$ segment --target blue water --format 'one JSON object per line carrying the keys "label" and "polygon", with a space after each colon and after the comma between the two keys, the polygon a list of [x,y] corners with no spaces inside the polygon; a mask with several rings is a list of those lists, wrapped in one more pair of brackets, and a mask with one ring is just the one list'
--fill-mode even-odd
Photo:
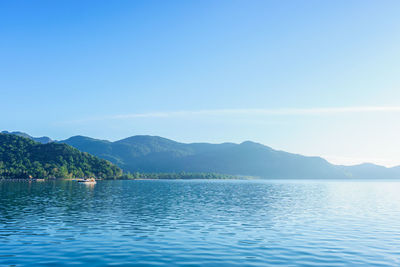
{"label": "blue water", "polygon": [[353,266],[357,265],[400,266],[400,182],[286,181],[195,180],[187,181],[100,181],[94,187],[71,181],[31,182],[0,181],[0,265],[33,266],[77,265],[94,266],[117,265],[220,266],[258,266],[278,264],[296,266]]}

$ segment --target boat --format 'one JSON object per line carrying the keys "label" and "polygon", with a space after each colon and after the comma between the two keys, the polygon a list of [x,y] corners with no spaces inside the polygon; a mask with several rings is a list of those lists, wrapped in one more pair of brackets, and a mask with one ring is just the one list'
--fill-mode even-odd
{"label": "boat", "polygon": [[91,184],[95,184],[96,182],[97,181],[93,178],[88,178],[87,180],[86,178],[84,179],[78,180],[79,183]]}

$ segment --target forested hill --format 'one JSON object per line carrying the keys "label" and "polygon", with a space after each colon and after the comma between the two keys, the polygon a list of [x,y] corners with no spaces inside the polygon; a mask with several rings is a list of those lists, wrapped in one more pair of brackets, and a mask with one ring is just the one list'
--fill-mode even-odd
{"label": "forested hill", "polygon": [[92,177],[104,179],[121,177],[122,173],[121,169],[109,162],[84,152],[80,152],[79,150],[68,145],[55,143],[41,144],[27,138],[11,134],[6,134],[0,133],[0,178],[29,178],[30,176],[34,178],[69,178]]}
{"label": "forested hill", "polygon": [[113,142],[81,136],[76,136],[60,142],[66,143],[76,148],[112,162],[123,169],[130,172],[155,173],[178,173],[182,172],[201,173],[214,173],[249,176],[270,179],[366,179],[400,179],[400,167],[392,168],[367,164],[352,166],[342,166],[334,165],[319,157],[309,157],[276,150],[264,145],[248,141],[239,144],[229,143],[216,144],[202,143],[185,144],[157,136],[134,136],[121,140]]}
{"label": "forested hill", "polygon": [[[108,161],[114,163],[128,173],[123,177],[146,178],[178,178],[185,179],[199,173],[206,174],[212,174],[211,177],[220,178],[220,174],[225,174],[224,178],[231,176],[247,176],[273,179],[400,179],[400,167],[388,168],[371,164],[364,164],[352,166],[342,166],[334,165],[319,157],[308,157],[276,150],[264,145],[248,141],[240,144],[228,143],[217,144],[201,143],[186,144],[155,136],[134,136],[121,140],[113,142],[81,136],[72,137],[66,140],[43,145],[24,138],[19,137],[14,135],[0,135],[0,167],[0,176],[31,175],[35,177],[71,177],[94,176],[101,178],[121,177],[121,171],[112,165]],[[12,138],[17,137],[23,141],[21,145]],[[101,158],[107,161],[102,161],[93,156]],[[5,175],[4,169],[9,170]],[[90,155],[79,151],[88,152]],[[12,157],[6,155],[11,153]]]}
{"label": "forested hill", "polygon": [[319,157],[307,157],[276,150],[260,144],[248,141],[240,144],[228,143],[219,144],[199,143],[186,144],[156,136],[134,136],[121,140],[113,142],[81,136],[76,136],[60,142],[66,143],[76,148],[112,162],[126,171],[148,173],[178,173],[182,172],[203,173],[217,173],[257,177],[269,179],[335,179],[348,178],[344,171]]}
{"label": "forested hill", "polygon": [[7,131],[3,131],[0,133],[7,134],[11,134],[16,135],[27,138],[40,143],[45,144],[52,142],[54,141],[50,138],[46,136],[38,137],[33,137],[27,134],[27,133],[17,131],[11,132]]}

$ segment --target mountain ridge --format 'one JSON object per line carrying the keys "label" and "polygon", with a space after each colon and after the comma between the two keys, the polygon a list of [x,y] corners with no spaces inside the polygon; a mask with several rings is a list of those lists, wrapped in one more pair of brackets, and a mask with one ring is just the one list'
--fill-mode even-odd
{"label": "mountain ridge", "polygon": [[0,179],[4,178],[9,179],[46,178],[72,178],[93,177],[103,179],[114,179],[122,176],[122,170],[110,162],[85,152],[80,151],[73,147],[66,144],[53,142],[45,144],[42,144],[27,137],[20,136],[16,134],[10,134],[0,133]]}
{"label": "mountain ridge", "polygon": [[370,163],[365,163],[351,166],[337,165],[330,163],[322,157],[301,155],[275,149],[253,141],[245,141],[238,144],[229,142],[217,144],[207,143],[182,143],[159,136],[145,135],[135,135],[115,141],[102,140],[79,135],[60,141],[55,142],[71,145],[79,150],[109,161],[115,164],[127,172],[158,173],[195,172],[217,173],[233,175],[253,176],[268,179],[393,179],[400,178],[400,166],[390,168]]}
{"label": "mountain ridge", "polygon": [[[306,156],[273,149],[262,144],[251,141],[245,141],[239,144],[231,143],[212,144],[208,143],[181,143],[158,136],[138,135],[107,143],[111,153],[107,155],[96,154],[110,160],[112,156],[118,161],[111,161],[125,170],[146,172],[151,171],[161,172],[165,171],[176,172],[182,171],[199,172],[216,172],[237,175],[248,175],[271,179],[276,178],[297,179],[295,178],[310,179],[326,178],[333,179],[343,179],[350,178],[363,179],[386,178],[391,179],[400,177],[400,166],[389,168],[370,163],[366,163],[352,166],[335,165],[318,156]],[[87,147],[74,144],[70,138],[62,141],[90,153],[96,153]],[[139,140],[151,140],[151,145],[143,147],[137,147],[143,145]],[[155,144],[160,144],[160,142],[169,145],[156,149],[150,149]],[[167,147],[172,144],[176,145],[173,150]],[[120,149],[126,151],[121,154]],[[377,166],[380,172],[376,172]]]}
{"label": "mountain ridge", "polygon": [[18,131],[8,132],[10,131],[3,131],[0,133],[5,134],[10,134],[19,136],[27,138],[43,144],[45,144],[53,142],[54,141],[50,138],[46,136],[38,137],[33,137],[30,135],[26,133]]}

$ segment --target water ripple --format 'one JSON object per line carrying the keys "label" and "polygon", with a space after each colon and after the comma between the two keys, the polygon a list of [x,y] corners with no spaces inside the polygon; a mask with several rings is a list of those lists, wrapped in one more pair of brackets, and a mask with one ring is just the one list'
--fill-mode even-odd
{"label": "water ripple", "polygon": [[272,266],[276,265],[297,266],[391,266],[400,264],[400,194],[400,182],[283,181],[100,181],[93,188],[71,181],[55,181],[35,183],[0,181],[0,266],[15,265],[22,266],[85,265],[93,266],[116,265],[120,266],[133,265],[183,266],[190,265],[215,266]]}

